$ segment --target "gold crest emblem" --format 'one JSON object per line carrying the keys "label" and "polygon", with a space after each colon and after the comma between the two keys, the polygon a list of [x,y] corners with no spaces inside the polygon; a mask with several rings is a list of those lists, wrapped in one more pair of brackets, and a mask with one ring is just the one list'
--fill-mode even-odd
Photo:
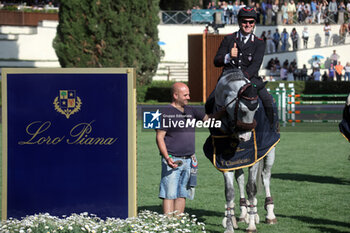
{"label": "gold crest emblem", "polygon": [[67,120],[73,114],[78,112],[81,108],[82,102],[80,98],[76,95],[76,91],[74,90],[60,90],[59,92],[59,96],[56,97],[53,102],[55,110],[60,113],[66,116]]}

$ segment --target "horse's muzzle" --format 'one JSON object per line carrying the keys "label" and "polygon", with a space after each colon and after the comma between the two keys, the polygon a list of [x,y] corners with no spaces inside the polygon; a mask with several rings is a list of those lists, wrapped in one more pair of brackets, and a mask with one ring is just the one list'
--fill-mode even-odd
{"label": "horse's muzzle", "polygon": [[255,129],[255,128],[257,124],[256,120],[254,119],[252,123],[245,123],[239,120],[237,120],[236,125],[236,130],[239,131],[250,131],[254,129]]}

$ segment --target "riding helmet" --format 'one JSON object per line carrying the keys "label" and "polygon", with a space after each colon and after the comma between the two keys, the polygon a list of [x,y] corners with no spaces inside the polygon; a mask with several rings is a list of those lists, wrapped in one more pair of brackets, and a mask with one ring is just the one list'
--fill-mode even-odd
{"label": "riding helmet", "polygon": [[253,19],[257,20],[257,14],[255,10],[253,9],[255,8],[249,7],[243,7],[243,9],[242,7],[238,13],[238,20],[242,19],[243,18],[255,18]]}

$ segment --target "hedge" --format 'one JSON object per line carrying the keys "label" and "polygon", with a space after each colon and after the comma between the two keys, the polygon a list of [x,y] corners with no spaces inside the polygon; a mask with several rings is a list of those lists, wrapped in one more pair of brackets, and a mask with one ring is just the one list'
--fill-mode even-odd
{"label": "hedge", "polygon": [[[307,82],[301,81],[289,82],[283,81],[281,82],[268,82],[266,86],[272,90],[276,89],[279,85],[279,83],[285,83],[285,86],[288,87],[288,83],[293,83],[297,94],[349,94],[350,90],[350,82]],[[154,81],[149,84],[137,87],[137,103],[150,103],[148,104],[157,103],[169,103],[171,100],[171,87],[174,82],[172,81]],[[1,92],[1,81],[0,83],[0,94]]]}
{"label": "hedge", "polygon": [[[285,87],[288,88],[288,83],[294,83],[294,86],[296,94],[349,94],[350,90],[350,82],[328,82],[306,81],[308,82],[300,81],[289,82],[285,81],[278,82],[268,82],[266,87],[272,90],[276,89],[280,83],[285,83]],[[174,82],[168,81],[153,81],[151,84],[143,86],[137,88],[137,103],[147,103],[170,102],[171,98],[170,91],[171,93],[171,87]],[[312,100],[316,100],[315,98]]]}

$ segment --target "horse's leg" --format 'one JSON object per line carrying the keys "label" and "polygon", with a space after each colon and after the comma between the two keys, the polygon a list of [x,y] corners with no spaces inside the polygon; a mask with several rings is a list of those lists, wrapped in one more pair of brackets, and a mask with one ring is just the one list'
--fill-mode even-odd
{"label": "horse's leg", "polygon": [[274,205],[272,197],[271,198],[270,187],[271,169],[273,165],[275,158],[275,149],[274,147],[264,159],[264,167],[262,173],[262,178],[265,189],[266,196],[265,203],[265,208],[267,212],[266,221],[269,224],[274,224],[278,222],[274,213]]}
{"label": "horse's leg", "polygon": [[244,222],[247,214],[247,205],[245,197],[245,182],[244,173],[243,169],[239,169],[235,171],[235,177],[238,184],[240,196],[240,215],[239,220],[240,222]]}
{"label": "horse's leg", "polygon": [[238,227],[234,213],[234,194],[235,196],[234,189],[234,183],[233,172],[224,172],[223,175],[224,175],[225,185],[225,192],[226,202],[225,209],[226,207],[225,214],[225,218],[224,218],[222,223],[224,227],[225,229],[226,227],[225,233],[232,233],[234,232],[234,228],[237,229]]}
{"label": "horse's leg", "polygon": [[257,198],[256,200],[257,188],[256,181],[258,170],[259,165],[260,161],[248,169],[249,171],[248,182],[246,186],[246,187],[248,198],[247,204],[248,204],[248,211],[246,219],[246,222],[249,224],[247,230],[246,228],[246,232],[256,232],[256,223],[259,223],[259,217],[257,213]]}

